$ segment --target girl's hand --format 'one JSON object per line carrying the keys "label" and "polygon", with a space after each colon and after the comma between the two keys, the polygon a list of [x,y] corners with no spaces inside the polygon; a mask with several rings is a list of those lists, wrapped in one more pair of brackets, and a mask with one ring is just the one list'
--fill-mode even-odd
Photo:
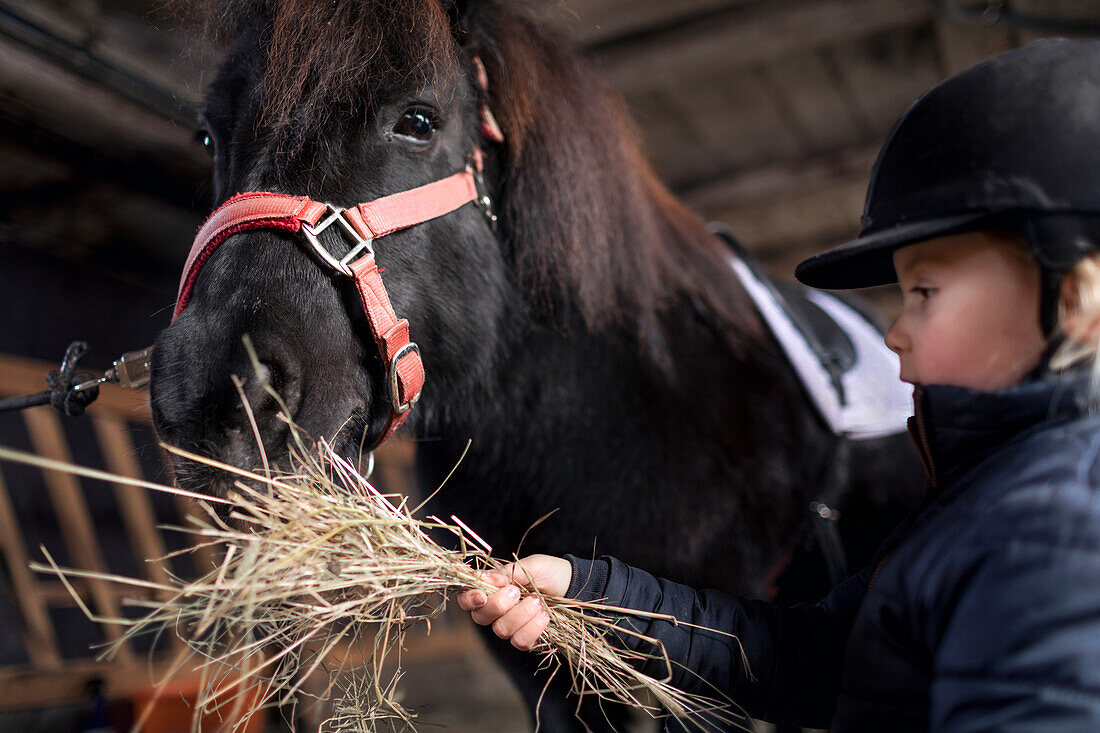
{"label": "girl's hand", "polygon": [[490,594],[480,590],[469,590],[458,595],[457,599],[460,607],[470,612],[474,621],[480,625],[492,625],[493,630],[500,638],[507,639],[518,649],[529,650],[534,647],[550,620],[537,595],[522,596],[521,586],[538,589],[542,594],[561,596],[567,592],[572,572],[570,563],[565,559],[544,555],[533,555],[506,566],[500,571],[487,571],[483,578],[500,589]]}

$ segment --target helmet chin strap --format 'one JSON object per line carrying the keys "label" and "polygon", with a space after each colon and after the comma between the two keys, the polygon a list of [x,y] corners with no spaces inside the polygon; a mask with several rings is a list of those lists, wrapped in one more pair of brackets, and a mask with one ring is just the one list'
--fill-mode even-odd
{"label": "helmet chin strap", "polygon": [[1066,270],[1052,267],[1040,263],[1040,290],[1039,321],[1042,333],[1047,343],[1035,367],[1025,376],[1024,381],[1035,381],[1045,378],[1050,372],[1049,366],[1052,359],[1066,339],[1059,326],[1059,310],[1062,284]]}
{"label": "helmet chin strap", "polygon": [[[1043,337],[1046,339],[1046,345],[1035,367],[1025,376],[1023,381],[1034,381],[1044,379],[1049,373],[1049,366],[1052,358],[1066,338],[1059,327],[1059,309],[1062,283],[1065,276],[1065,269],[1052,267],[1040,262],[1040,288],[1039,323]],[[1028,234],[1029,240],[1032,234],[1029,229]]]}
{"label": "helmet chin strap", "polygon": [[1048,340],[1052,340],[1056,337],[1058,330],[1058,317],[1062,283],[1066,272],[1041,265],[1040,298],[1040,324],[1043,334]]}
{"label": "helmet chin strap", "polygon": [[1049,365],[1053,357],[1065,340],[1065,336],[1059,332],[1053,335],[1048,337],[1047,343],[1036,365],[1023,377],[1022,382],[1031,382],[1041,380],[1045,378],[1049,375],[1050,371]]}

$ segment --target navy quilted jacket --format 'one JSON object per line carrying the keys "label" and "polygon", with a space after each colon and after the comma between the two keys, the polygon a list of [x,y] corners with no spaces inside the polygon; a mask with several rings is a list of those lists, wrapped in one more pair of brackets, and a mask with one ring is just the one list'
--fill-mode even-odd
{"label": "navy quilted jacket", "polygon": [[[737,634],[754,677],[746,675],[739,645],[727,636],[657,621],[627,621],[644,634],[661,638],[677,667],[675,685],[701,694],[716,686],[756,718],[841,731],[1003,731],[1100,732],[1100,441],[1100,416],[1086,414],[1077,400],[1087,376],[1077,375],[987,393],[946,386],[918,388],[910,427],[932,479],[927,501],[886,540],[874,564],[841,584],[819,603],[785,607],[687,587],[656,578],[609,557],[593,561],[570,557],[574,571],[570,595],[673,616],[694,624]],[[655,661],[650,672],[661,676],[663,667]],[[640,646],[634,638],[624,635],[624,644]]]}

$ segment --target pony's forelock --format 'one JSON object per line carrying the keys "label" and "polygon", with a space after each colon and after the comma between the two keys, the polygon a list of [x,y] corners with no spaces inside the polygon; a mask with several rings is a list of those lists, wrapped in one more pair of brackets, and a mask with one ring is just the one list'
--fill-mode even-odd
{"label": "pony's forelock", "polygon": [[335,110],[350,110],[361,113],[393,94],[424,84],[456,59],[456,46],[447,13],[438,0],[356,0],[352,2],[317,2],[313,0],[234,0],[207,3],[204,20],[208,35],[227,43],[245,34],[260,36],[266,67],[260,92],[258,126],[276,139],[281,149],[292,148],[327,121]]}

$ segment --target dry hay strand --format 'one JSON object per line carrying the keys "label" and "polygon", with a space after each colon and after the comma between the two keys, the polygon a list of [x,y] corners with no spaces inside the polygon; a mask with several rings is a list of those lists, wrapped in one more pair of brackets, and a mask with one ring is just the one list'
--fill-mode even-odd
{"label": "dry hay strand", "polygon": [[[504,567],[486,543],[459,519],[416,518],[423,505],[410,508],[407,497],[380,493],[323,440],[312,444],[294,429],[296,448],[291,451],[290,471],[251,472],[167,446],[167,450],[234,475],[234,488],[225,500],[116,476],[0,448],[0,457],[195,498],[202,513],[191,518],[191,526],[171,528],[194,535],[190,553],[200,546],[223,548],[218,566],[195,581],[175,577],[167,584],[59,567],[43,547],[48,564],[33,567],[57,575],[89,619],[126,627],[121,639],[106,651],[105,658],[138,634],[175,634],[185,645],[161,683],[182,672],[200,674],[202,691],[193,710],[193,731],[205,715],[239,721],[238,729],[259,709],[293,704],[303,696],[302,682],[314,673],[328,674],[334,714],[321,729],[329,732],[415,729],[415,712],[403,708],[399,700],[400,656],[408,631],[440,615],[452,593],[474,588],[495,592],[481,572]],[[672,665],[661,643],[625,628],[618,621],[629,615],[676,622],[675,618],[539,594],[551,621],[535,651],[554,675],[564,670],[578,699],[592,695],[636,707],[655,717],[669,714],[702,728],[695,715],[740,726],[746,720],[729,701],[686,693],[670,685]],[[99,617],[80,599],[71,578],[102,578],[156,595],[130,603],[149,609],[140,619]],[[634,667],[655,657],[662,658],[668,674],[663,680],[646,675]],[[630,634],[649,642],[650,653],[629,650],[615,642],[615,634]],[[454,535],[454,548],[444,547],[429,535],[439,530]],[[338,649],[359,648],[366,663],[356,664]],[[214,510],[215,504],[229,506],[227,519]]]}

